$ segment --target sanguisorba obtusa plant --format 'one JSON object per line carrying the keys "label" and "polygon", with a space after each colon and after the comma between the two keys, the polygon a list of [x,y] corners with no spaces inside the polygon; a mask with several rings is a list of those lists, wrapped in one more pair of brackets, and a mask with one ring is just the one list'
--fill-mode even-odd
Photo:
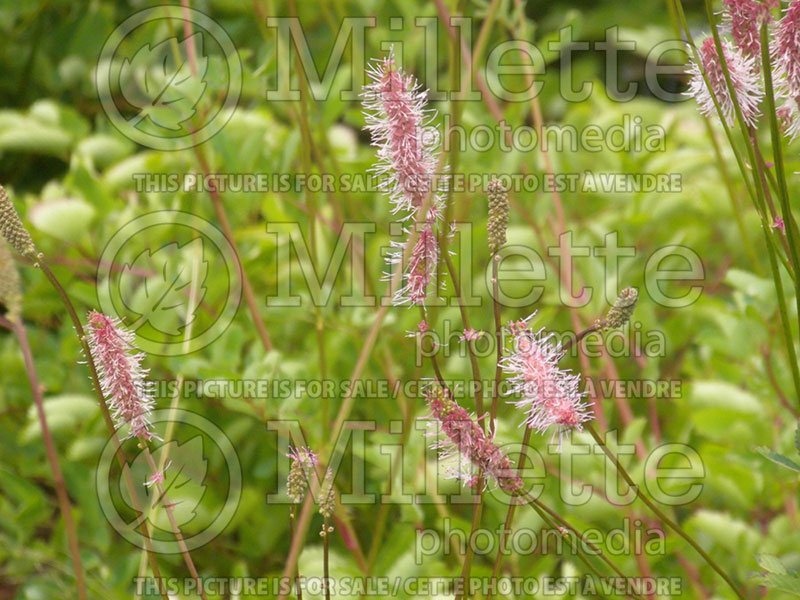
{"label": "sanguisorba obtusa plant", "polygon": [[[374,171],[384,177],[381,186],[393,206],[393,213],[424,223],[420,235],[408,259],[397,254],[392,261],[406,267],[404,285],[394,296],[395,304],[420,305],[422,317],[418,330],[411,336],[420,338],[432,328],[430,316],[424,305],[437,263],[445,259],[464,323],[462,340],[469,348],[478,333],[468,325],[466,308],[460,299],[456,274],[448,258],[447,237],[436,233],[444,197],[434,189],[437,135],[426,106],[426,94],[412,76],[399,71],[391,55],[374,63],[368,74],[371,80],[363,92],[366,121],[379,159]],[[738,586],[684,529],[660,510],[638,487],[590,423],[594,415],[581,388],[583,375],[559,366],[569,344],[562,346],[545,329],[531,330],[533,314],[526,319],[508,324],[506,331],[512,341],[505,358],[501,346],[497,348],[496,384],[505,372],[524,431],[523,446],[527,444],[531,431],[548,432],[560,442],[572,432],[586,428],[626,482],[658,518],[692,545],[704,559],[727,582],[739,597],[745,598]],[[494,441],[496,427],[485,422],[496,417],[497,390],[488,416],[476,391],[474,416],[456,402],[441,375],[434,353],[428,353],[435,376],[425,395],[431,419],[436,429],[434,445],[449,474],[471,488],[479,495],[473,514],[473,534],[480,520],[483,491],[489,484],[533,507],[546,523],[587,544],[585,537],[564,518],[526,491],[518,469],[516,473],[510,459]],[[501,308],[497,300],[497,253],[505,243],[505,232],[508,222],[508,204],[502,184],[494,179],[487,188],[489,215],[487,237],[492,263],[495,332],[498,343],[505,338],[501,323]],[[570,344],[579,341],[587,332],[621,327],[630,319],[639,297],[635,289],[624,289],[607,315],[585,331],[576,334]],[[756,122],[761,95],[754,83],[754,59],[732,48],[728,52],[737,52],[737,88],[750,94],[746,108],[748,125]],[[457,597],[467,595],[472,557],[467,545]],[[623,573],[596,545],[588,544],[599,558],[623,578]],[[589,557],[579,551],[579,556],[593,573],[600,574]],[[480,388],[480,373],[473,362],[473,383]],[[499,574],[501,541],[493,576]],[[511,501],[506,525],[508,529],[515,501]],[[708,45],[709,65],[713,65],[712,47]],[[427,206],[428,213],[419,219],[418,211]],[[628,595],[639,597],[638,589],[628,589]],[[723,116],[732,120],[732,111]]]}

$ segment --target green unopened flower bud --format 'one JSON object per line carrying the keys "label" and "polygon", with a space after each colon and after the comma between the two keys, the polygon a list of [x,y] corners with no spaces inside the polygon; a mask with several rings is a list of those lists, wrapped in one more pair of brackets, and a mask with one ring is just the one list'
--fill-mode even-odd
{"label": "green unopened flower bud", "polygon": [[333,472],[329,467],[326,471],[320,490],[319,505],[319,513],[326,519],[330,518],[334,512],[335,508],[335,496]]}
{"label": "green unopened flower bud", "polygon": [[508,195],[506,190],[498,179],[492,179],[487,186],[489,213],[489,217],[487,225],[488,241],[490,250],[494,255],[506,242],[506,232],[508,224],[509,207],[508,202]]}
{"label": "green unopened flower bud", "polygon": [[10,252],[6,243],[0,240],[0,304],[4,307],[7,318],[13,321],[17,320],[21,315],[22,296],[19,275]]}
{"label": "green unopened flower bud", "polygon": [[315,453],[308,448],[304,447],[290,449],[290,452],[286,456],[291,459],[291,463],[289,473],[287,477],[287,495],[293,503],[297,504],[303,501],[308,486],[307,481],[308,472],[317,464],[317,457]]}
{"label": "green unopened flower bud", "polygon": [[23,225],[15,207],[8,197],[4,188],[0,185],[0,233],[8,242],[13,247],[22,255],[28,255],[35,253],[35,248],[28,232]]}
{"label": "green unopened flower bud", "polygon": [[603,329],[613,329],[621,327],[629,321],[634,311],[638,298],[638,291],[634,288],[628,288],[623,289],[604,320],[600,324]]}

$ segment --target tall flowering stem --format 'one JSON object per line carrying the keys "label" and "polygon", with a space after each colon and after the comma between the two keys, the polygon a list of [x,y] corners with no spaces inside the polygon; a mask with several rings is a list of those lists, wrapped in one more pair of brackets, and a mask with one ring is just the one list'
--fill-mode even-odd
{"label": "tall flowering stem", "polygon": [[[308,477],[310,472],[318,463],[317,455],[307,447],[291,448],[287,456],[291,461],[289,473],[287,477],[287,494],[292,502],[289,512],[290,520],[290,534],[293,538],[295,527],[295,507],[304,500],[308,487]],[[299,570],[296,566],[294,577],[297,600],[302,600],[302,587],[300,583]]]}
{"label": "tall flowering stem", "polygon": [[150,485],[155,485],[189,572],[197,582],[201,598],[205,599],[205,593],[197,571],[174,515],[174,509],[163,487],[164,475],[158,468],[147,446],[147,441],[158,437],[153,433],[150,417],[154,403],[152,385],[146,378],[148,371],[142,368],[143,353],[135,351],[133,344],[134,334],[122,326],[119,320],[93,310],[88,317],[88,344],[91,362],[96,365],[101,391],[118,429],[129,427],[128,437],[138,438],[151,471]]}
{"label": "tall flowering stem", "polygon": [[[765,168],[763,161],[758,159],[753,132],[746,122],[738,102],[733,102],[733,108],[747,154],[747,162],[756,168],[748,167],[738,148],[731,131],[724,118],[724,110],[713,93],[712,98],[722,122],[723,129],[727,137],[741,174],[761,220],[762,231],[767,249],[767,254],[777,295],[778,305],[785,346],[787,350],[795,391],[800,399],[800,371],[794,346],[794,336],[791,330],[785,293],[779,269],[779,259],[783,262],[797,284],[798,276],[783,256],[772,234],[771,224],[768,220]],[[674,6],[687,39],[695,55],[695,64],[701,64],[702,60],[692,40],[692,35],[680,0],[674,0]],[[710,0],[705,0],[705,7],[718,55],[723,45],[715,20],[714,10]],[[735,90],[727,62],[723,59],[719,63],[728,91]],[[768,45],[762,43],[762,56]]]}
{"label": "tall flowering stem", "polygon": [[[114,423],[102,393],[98,373],[91,354],[83,326],[72,302],[61,284],[49,268],[41,253],[37,254],[29,233],[23,225],[15,208],[9,199],[4,188],[0,185],[0,235],[23,256],[36,256],[34,266],[40,268],[59,296],[71,320],[86,357],[92,381],[97,394],[104,422],[117,451],[116,455],[132,501],[134,510],[142,514],[132,477],[118,437]],[[144,540],[148,558],[154,575],[159,585],[159,592],[163,600],[168,600],[166,590],[152,547],[146,524],[142,520],[139,526]]]}
{"label": "tall flowering stem", "polygon": [[[26,327],[19,317],[8,312],[9,319],[0,316],[0,324],[13,331],[19,343],[41,430],[47,459],[51,470],[59,508],[63,521],[75,577],[77,596],[80,600],[84,600],[88,597],[77,532],[66,484],[60,464],[54,441],[47,422],[46,414],[44,409],[43,388],[38,378],[28,337]],[[8,272],[0,271],[0,277],[9,276]],[[0,256],[6,247],[0,245]]]}
{"label": "tall flowering stem", "polygon": [[[405,74],[396,67],[394,59],[391,55],[373,63],[368,71],[371,82],[365,86],[362,95],[367,125],[378,160],[372,170],[380,179],[379,185],[390,201],[393,214],[399,214],[402,220],[416,220],[427,196],[432,195],[430,207],[422,217],[423,225],[409,258],[404,285],[394,296],[394,304],[423,305],[439,259],[440,249],[435,231],[444,199],[437,190],[436,173],[438,162],[439,132],[431,123],[433,115],[427,108],[427,91],[423,90],[413,77]],[[395,254],[390,257],[390,264],[402,264],[404,259],[401,249],[406,245],[397,243]]]}

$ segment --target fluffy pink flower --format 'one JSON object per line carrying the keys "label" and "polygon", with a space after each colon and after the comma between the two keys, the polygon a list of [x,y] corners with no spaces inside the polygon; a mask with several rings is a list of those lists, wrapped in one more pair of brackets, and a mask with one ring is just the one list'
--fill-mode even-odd
{"label": "fluffy pink flower", "polygon": [[[690,81],[687,94],[695,98],[701,113],[707,116],[718,115],[713,99],[715,96],[722,111],[725,121],[729,126],[733,125],[735,118],[734,102],[728,90],[716,47],[712,38],[707,38],[698,50],[702,65],[696,64],[693,59],[689,67]],[[748,126],[754,127],[760,114],[759,105],[764,95],[755,66],[756,64],[754,57],[746,56],[729,42],[723,40],[724,55],[737,101],[744,120]],[[709,81],[708,87],[703,78],[704,71]]]}
{"label": "fluffy pink flower", "polygon": [[[371,82],[365,86],[362,94],[368,131],[377,150],[378,163],[372,169],[381,179],[379,186],[388,196],[393,206],[393,214],[400,214],[402,220],[416,220],[420,208],[430,193],[431,197],[430,207],[423,220],[423,229],[409,256],[404,285],[394,298],[396,304],[408,303],[415,305],[423,305],[439,256],[439,248],[434,228],[441,213],[442,196],[436,182],[439,137],[438,130],[431,125],[432,113],[426,109],[427,94],[414,79],[396,68],[392,55],[384,59],[373,63],[368,72]],[[399,264],[404,258],[399,250],[405,248],[405,244],[394,243],[398,251],[389,257],[390,264]]]}
{"label": "fluffy pink flower", "polygon": [[772,225],[773,230],[774,229],[778,229],[785,234],[785,223],[782,217],[776,216]]}
{"label": "fluffy pink flower", "polygon": [[794,0],[789,6],[775,28],[771,49],[776,90],[776,95],[785,102],[779,110],[779,114],[786,135],[793,139],[800,131],[799,105],[800,99],[800,0]]}
{"label": "fluffy pink flower", "polygon": [[144,353],[134,352],[133,342],[134,334],[121,326],[120,321],[93,310],[88,317],[87,337],[92,359],[97,367],[101,390],[118,428],[127,424],[130,429],[128,437],[136,437],[147,440],[153,437],[149,417],[154,405],[152,383],[145,381],[148,370],[141,368]]}
{"label": "fluffy pink flower", "polygon": [[406,75],[395,67],[392,55],[384,59],[373,63],[368,71],[371,83],[365,86],[363,93],[366,122],[379,160],[373,170],[386,178],[381,183],[394,205],[394,212],[405,211],[413,214],[433,187],[437,165],[438,130],[429,124],[433,115],[425,108],[427,103],[427,91],[423,90],[411,75]]}
{"label": "fluffy pink flower", "polygon": [[477,330],[469,328],[464,330],[459,340],[460,341],[473,341],[479,339],[481,332]]}
{"label": "fluffy pink flower", "polygon": [[[438,242],[431,223],[426,223],[422,228],[410,255],[406,270],[404,286],[395,293],[393,300],[394,304],[401,305],[407,303],[414,305],[423,305],[427,297],[427,292],[429,285],[432,280],[438,264],[440,253]],[[402,250],[391,257],[390,264],[398,264],[402,262]]]}
{"label": "fluffy pink flower", "polygon": [[522,487],[522,482],[514,471],[511,461],[465,410],[444,390],[436,386],[427,391],[426,398],[432,417],[438,421],[442,437],[433,447],[438,450],[440,460],[448,465],[449,475],[474,488],[478,481],[476,470],[482,470],[486,477],[508,493],[512,493]]}
{"label": "fluffy pink flower", "polygon": [[760,29],[763,23],[772,21],[771,10],[778,7],[778,0],[766,0],[762,2],[758,0],[723,0],[723,19],[729,30],[736,46],[746,56],[755,58],[757,71],[761,60],[760,55],[761,50],[760,37]]}
{"label": "fluffy pink flower", "polygon": [[535,333],[522,329],[514,338],[514,349],[502,362],[502,368],[509,375],[510,391],[522,397],[513,404],[525,412],[525,425],[542,432],[552,426],[556,427],[555,433],[560,436],[569,429],[582,430],[582,424],[591,418],[587,405],[584,401],[585,392],[580,391],[581,376],[559,368],[558,364],[564,353],[559,344],[554,343],[553,335],[541,330]]}

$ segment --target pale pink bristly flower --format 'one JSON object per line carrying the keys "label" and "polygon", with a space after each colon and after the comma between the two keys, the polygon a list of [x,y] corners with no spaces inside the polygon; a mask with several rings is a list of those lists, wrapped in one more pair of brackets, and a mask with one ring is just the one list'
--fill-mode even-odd
{"label": "pale pink bristly flower", "polygon": [[760,28],[764,22],[772,22],[771,10],[778,7],[778,0],[768,0],[764,2],[757,0],[723,0],[723,20],[733,39],[736,46],[745,56],[752,57],[756,60],[755,66],[757,71],[761,60]]}
{"label": "pale pink bristly flower", "polygon": [[517,327],[513,350],[501,363],[503,370],[509,375],[510,393],[521,395],[520,399],[512,403],[524,412],[526,426],[534,428],[541,433],[551,427],[556,427],[555,432],[559,437],[572,428],[581,431],[583,423],[592,418],[584,398],[586,393],[580,391],[581,375],[559,368],[558,364],[565,353],[554,340],[554,336],[541,330],[536,333]]}
{"label": "pale pink bristly flower", "polygon": [[[702,64],[698,65],[693,59],[689,67],[691,77],[687,94],[695,98],[701,113],[707,116],[718,116],[713,97],[717,99],[723,114],[725,122],[730,126],[734,124],[735,116],[734,101],[729,93],[722,68],[713,38],[707,38],[698,50]],[[754,127],[760,114],[759,105],[764,95],[755,66],[755,59],[745,55],[728,41],[722,41],[724,54],[730,77],[743,119],[748,126]],[[702,77],[704,71],[709,81],[709,87]]]}
{"label": "pale pink bristly flower", "polygon": [[774,219],[772,226],[773,229],[777,229],[781,231],[784,235],[786,231],[785,227],[785,223],[782,217],[778,216],[777,215]]}
{"label": "pale pink bristly flower", "polygon": [[777,111],[786,135],[792,139],[800,132],[799,104],[800,100],[800,1],[796,0],[790,3],[783,16],[776,26],[771,46],[771,52],[774,69],[774,76],[776,95],[785,102]]}
{"label": "pale pink bristly flower", "polygon": [[88,342],[92,358],[97,368],[101,390],[118,428],[128,424],[130,431],[128,436],[149,440],[153,435],[151,429],[150,414],[154,405],[152,384],[146,380],[148,371],[141,366],[144,354],[135,351],[133,346],[134,334],[120,325],[120,321],[94,311],[89,314],[87,332]]}
{"label": "pale pink bristly flower", "polygon": [[[400,305],[407,303],[414,305],[423,305],[427,296],[427,291],[438,264],[440,253],[438,242],[431,223],[426,223],[422,228],[411,252],[405,274],[405,284],[394,294],[393,303]],[[402,250],[390,257],[390,264],[398,264],[402,262]],[[403,249],[405,244],[396,246]]]}
{"label": "pale pink bristly flower", "polygon": [[479,339],[481,335],[481,331],[476,330],[471,328],[464,330],[459,340],[460,341],[473,341]]}
{"label": "pale pink bristly flower", "polygon": [[[394,297],[395,304],[423,305],[439,258],[439,245],[434,229],[441,214],[442,195],[436,187],[439,137],[438,130],[430,124],[433,116],[427,108],[427,94],[413,78],[396,68],[392,55],[372,63],[368,72],[371,82],[365,86],[362,94],[367,126],[378,160],[372,171],[382,178],[378,186],[389,196],[393,214],[401,214],[401,220],[417,220],[419,210],[430,193],[431,199],[430,207],[423,217],[419,237],[409,255],[404,284]],[[394,243],[397,252],[390,256],[389,263],[395,265],[404,261],[402,251],[407,244]],[[405,232],[409,237],[412,232],[408,227]]]}
{"label": "pale pink bristly flower", "polygon": [[436,420],[439,428],[435,433],[440,439],[432,446],[439,451],[439,458],[447,467],[447,474],[471,487],[475,487],[479,480],[476,470],[482,470],[486,479],[491,481],[507,493],[512,493],[522,488],[522,480],[515,474],[511,461],[483,430],[471,415],[452,398],[449,393],[437,386],[427,391],[426,398],[432,418]]}

